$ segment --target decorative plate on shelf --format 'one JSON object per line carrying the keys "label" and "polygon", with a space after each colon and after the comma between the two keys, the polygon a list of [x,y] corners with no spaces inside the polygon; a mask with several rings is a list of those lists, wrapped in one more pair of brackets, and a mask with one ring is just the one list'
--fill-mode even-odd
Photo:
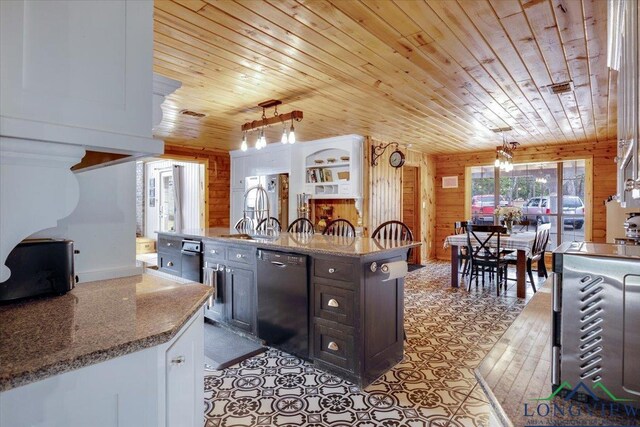
{"label": "decorative plate on shelf", "polygon": [[335,163],[336,161],[336,159],[334,158],[328,158],[327,161],[329,163]]}
{"label": "decorative plate on shelf", "polygon": [[341,155],[340,160],[345,161],[349,161],[350,159],[350,157],[348,156],[342,156]]}
{"label": "decorative plate on shelf", "polygon": [[323,164],[324,162],[324,160],[322,160],[319,159],[314,161],[316,164]]}

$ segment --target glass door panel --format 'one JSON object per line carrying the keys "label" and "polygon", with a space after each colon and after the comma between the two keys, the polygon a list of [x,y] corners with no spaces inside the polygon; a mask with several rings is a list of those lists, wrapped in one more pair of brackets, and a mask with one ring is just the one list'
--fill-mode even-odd
{"label": "glass door panel", "polygon": [[495,168],[492,166],[484,166],[480,167],[471,167],[471,210],[472,222],[476,224],[493,224],[496,204],[495,199]]}
{"label": "glass door panel", "polygon": [[160,196],[159,223],[160,232],[168,232],[175,231],[175,205],[174,200],[173,177],[172,170],[168,170],[160,172],[160,185],[159,192]]}

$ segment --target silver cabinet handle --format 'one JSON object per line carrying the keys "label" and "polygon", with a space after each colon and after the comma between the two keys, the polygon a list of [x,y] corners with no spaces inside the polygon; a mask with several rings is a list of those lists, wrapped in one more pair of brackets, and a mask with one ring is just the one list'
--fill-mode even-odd
{"label": "silver cabinet handle", "polygon": [[240,254],[236,254],[236,258],[239,259],[244,258],[244,255]]}
{"label": "silver cabinet handle", "polygon": [[339,350],[339,346],[333,341],[329,343],[327,347],[328,349],[333,351],[337,351]]}
{"label": "silver cabinet handle", "polygon": [[335,268],[330,268],[329,267],[328,272],[331,274],[335,273],[336,269],[335,271]]}
{"label": "silver cabinet handle", "polygon": [[183,356],[178,356],[174,358],[173,358],[170,363],[175,366],[182,366],[185,362],[185,357]]}
{"label": "silver cabinet handle", "polygon": [[167,245],[169,247],[173,246],[172,245],[172,243],[168,242]]}
{"label": "silver cabinet handle", "polygon": [[226,268],[226,272],[229,273],[232,271],[230,268]]}
{"label": "silver cabinet handle", "polygon": [[335,299],[330,299],[327,304],[327,306],[332,307],[339,307],[339,304],[337,300]]}
{"label": "silver cabinet handle", "polygon": [[212,249],[211,251],[210,249],[210,253],[213,254],[217,254],[218,252],[217,251]]}
{"label": "silver cabinet handle", "polygon": [[175,266],[174,265],[174,263],[170,261],[167,263],[168,268],[169,267]]}

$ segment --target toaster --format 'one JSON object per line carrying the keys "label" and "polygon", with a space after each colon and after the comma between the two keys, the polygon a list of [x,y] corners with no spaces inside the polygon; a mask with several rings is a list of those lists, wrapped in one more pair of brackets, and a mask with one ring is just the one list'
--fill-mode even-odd
{"label": "toaster", "polygon": [[75,282],[73,255],[73,241],[57,239],[35,239],[23,241],[14,248],[6,260],[6,266],[12,271],[9,279],[4,282],[0,283],[0,302],[14,301],[19,299],[44,295],[62,295],[74,288]]}

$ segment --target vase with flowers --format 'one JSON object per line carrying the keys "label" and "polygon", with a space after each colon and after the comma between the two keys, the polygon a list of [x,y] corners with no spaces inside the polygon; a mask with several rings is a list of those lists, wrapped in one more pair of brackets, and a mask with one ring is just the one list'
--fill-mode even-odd
{"label": "vase with flowers", "polygon": [[519,222],[522,218],[522,210],[520,207],[510,206],[505,207],[499,207],[496,211],[496,215],[503,220],[508,232],[511,235],[514,222]]}

